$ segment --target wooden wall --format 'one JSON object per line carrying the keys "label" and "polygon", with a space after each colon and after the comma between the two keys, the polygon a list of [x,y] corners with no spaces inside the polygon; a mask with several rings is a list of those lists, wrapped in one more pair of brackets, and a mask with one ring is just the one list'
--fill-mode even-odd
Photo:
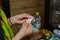
{"label": "wooden wall", "polygon": [[[39,12],[40,12],[41,19],[42,23],[42,28],[44,25],[44,10],[45,0],[10,0],[10,11],[11,9],[10,13],[11,11],[11,16],[12,16],[26,12],[24,13],[27,13],[32,15],[36,14],[34,13],[38,11]],[[18,30],[18,28],[19,27],[16,28],[15,26],[18,26],[18,25],[14,25],[14,26],[14,27],[12,27],[15,34]],[[16,30],[16,31],[15,32],[15,30]]]}
{"label": "wooden wall", "polygon": [[2,0],[0,0],[0,8],[2,8]]}

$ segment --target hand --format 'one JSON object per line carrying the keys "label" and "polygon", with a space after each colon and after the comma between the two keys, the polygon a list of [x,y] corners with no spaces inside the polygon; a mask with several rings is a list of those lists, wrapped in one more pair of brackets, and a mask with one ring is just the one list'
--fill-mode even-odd
{"label": "hand", "polygon": [[11,39],[13,40],[21,40],[21,38],[31,33],[32,33],[32,25],[30,23],[24,22],[22,25],[22,27],[19,32],[15,35],[16,36]]}
{"label": "hand", "polygon": [[[24,13],[22,14],[21,14],[11,17],[10,18],[11,23],[14,24],[16,23],[21,24],[25,22],[27,20],[22,18],[25,18],[34,17],[28,14]],[[21,21],[21,19],[22,19],[22,20]]]}
{"label": "hand", "polygon": [[31,23],[24,22],[22,25],[22,28],[20,29],[20,33],[22,33],[22,36],[25,36],[31,33],[32,33],[32,27]]}

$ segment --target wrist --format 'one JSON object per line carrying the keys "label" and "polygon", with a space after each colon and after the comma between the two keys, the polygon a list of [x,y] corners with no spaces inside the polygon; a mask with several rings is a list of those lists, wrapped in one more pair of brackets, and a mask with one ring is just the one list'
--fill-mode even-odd
{"label": "wrist", "polygon": [[23,38],[23,34],[20,32],[19,32],[11,39],[14,40],[21,40]]}
{"label": "wrist", "polygon": [[12,23],[10,19],[10,17],[8,20],[10,25],[12,25]]}
{"label": "wrist", "polygon": [[13,17],[11,17],[8,19],[10,23],[10,25],[15,24],[15,21]]}

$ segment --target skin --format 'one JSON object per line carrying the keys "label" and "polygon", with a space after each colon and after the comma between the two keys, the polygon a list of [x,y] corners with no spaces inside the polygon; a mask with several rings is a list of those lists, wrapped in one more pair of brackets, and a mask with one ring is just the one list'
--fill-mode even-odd
{"label": "skin", "polygon": [[[10,20],[9,21],[11,21],[10,25],[18,23],[18,24],[22,24],[22,28],[19,30],[19,32],[12,38],[12,40],[21,40],[23,36],[23,37],[29,34],[32,33],[32,26],[31,23],[28,23],[26,20],[28,19],[25,19],[25,18],[28,18],[31,17],[34,18],[33,16],[30,15],[25,13],[14,16],[13,17],[10,17]],[[24,19],[22,19],[23,17]],[[25,17],[25,18],[24,17]],[[22,20],[21,19],[22,19]],[[11,23],[12,23],[12,24]]]}
{"label": "skin", "polygon": [[[21,24],[25,22],[27,20],[25,18],[29,18],[30,17],[35,18],[32,16],[28,14],[25,13],[17,15],[9,18],[11,19],[10,20],[12,24],[10,25],[18,23],[19,24]],[[20,19],[24,18],[23,20]]]}
{"label": "skin", "polygon": [[31,33],[32,33],[32,25],[30,23],[24,22],[22,25],[22,27],[12,40],[21,40],[21,38]]}

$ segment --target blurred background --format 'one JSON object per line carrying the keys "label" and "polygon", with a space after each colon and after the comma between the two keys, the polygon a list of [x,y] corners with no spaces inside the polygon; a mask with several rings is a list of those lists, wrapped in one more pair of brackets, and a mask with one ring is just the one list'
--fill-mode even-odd
{"label": "blurred background", "polygon": [[[27,13],[32,15],[35,16],[35,13],[38,12],[39,12],[39,14],[41,18],[41,28],[39,29],[46,29],[52,32],[54,29],[59,29],[60,30],[59,26],[60,24],[60,0],[0,0],[0,9],[1,7],[4,11],[8,19],[11,15],[12,16],[23,13]],[[16,25],[12,25],[12,27],[14,34],[16,34],[20,28],[20,25],[16,24],[18,25],[14,24]],[[28,36],[23,38],[22,40],[29,40],[30,37],[31,39],[32,34]]]}

